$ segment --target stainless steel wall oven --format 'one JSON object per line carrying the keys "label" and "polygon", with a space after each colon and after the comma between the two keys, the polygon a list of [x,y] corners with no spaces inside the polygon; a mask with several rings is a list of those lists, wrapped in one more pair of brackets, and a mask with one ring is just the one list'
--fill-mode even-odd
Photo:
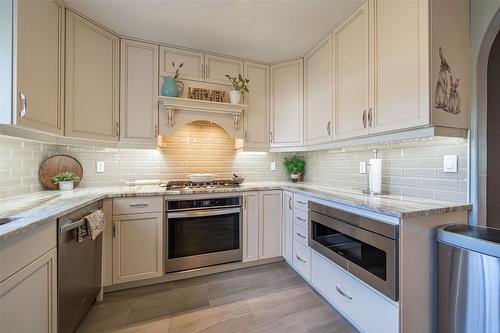
{"label": "stainless steel wall oven", "polygon": [[242,260],[241,234],[242,212],[241,201],[241,196],[217,194],[213,195],[187,195],[166,201],[166,219],[165,234],[166,244],[165,269],[167,273],[197,268]]}
{"label": "stainless steel wall oven", "polygon": [[398,300],[398,250],[399,226],[371,219],[309,201],[309,237],[308,242],[309,246],[393,300]]}

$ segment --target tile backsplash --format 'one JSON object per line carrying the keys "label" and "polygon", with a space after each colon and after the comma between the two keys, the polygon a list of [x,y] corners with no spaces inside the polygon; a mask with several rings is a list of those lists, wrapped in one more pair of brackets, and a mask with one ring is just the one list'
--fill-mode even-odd
{"label": "tile backsplash", "polygon": [[[140,179],[184,179],[189,173],[206,172],[215,173],[219,178],[231,177],[233,172],[240,174],[248,181],[287,181],[288,176],[282,165],[282,159],[290,153],[237,153],[234,149],[234,140],[219,126],[206,123],[196,123],[187,125],[177,132],[175,136],[161,138],[161,149],[122,149],[81,146],[53,145],[7,137],[0,137],[0,198],[25,193],[29,193],[43,189],[38,180],[38,167],[42,160],[54,154],[67,154],[75,157],[82,163],[84,170],[81,186],[123,185],[124,181]],[[332,150],[324,150],[302,153],[306,160],[305,181],[327,186],[362,189],[366,188],[366,175],[359,174],[359,162],[368,160],[372,155],[372,149],[379,149],[379,155],[383,160],[383,188],[393,193],[429,198],[462,201],[467,201],[468,173],[468,164],[467,157],[468,145],[466,140],[451,138],[427,138],[372,145],[361,145]],[[458,155],[459,173],[442,173],[443,155]],[[105,173],[96,173],[96,161],[105,161]],[[271,161],[276,161],[277,171],[270,171]]]}

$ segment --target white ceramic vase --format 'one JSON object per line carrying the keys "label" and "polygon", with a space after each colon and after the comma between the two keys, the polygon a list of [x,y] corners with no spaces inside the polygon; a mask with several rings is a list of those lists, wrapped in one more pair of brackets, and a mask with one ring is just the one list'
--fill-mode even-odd
{"label": "white ceramic vase", "polygon": [[229,90],[229,99],[231,104],[240,104],[241,97],[241,93],[239,91],[235,90],[231,90],[230,92]]}
{"label": "white ceramic vase", "polygon": [[291,181],[293,182],[297,182],[299,177],[299,175],[297,174],[290,174]]}
{"label": "white ceramic vase", "polygon": [[65,191],[72,190],[74,187],[74,182],[72,181],[60,181],[59,183],[58,181],[59,190],[61,191]]}

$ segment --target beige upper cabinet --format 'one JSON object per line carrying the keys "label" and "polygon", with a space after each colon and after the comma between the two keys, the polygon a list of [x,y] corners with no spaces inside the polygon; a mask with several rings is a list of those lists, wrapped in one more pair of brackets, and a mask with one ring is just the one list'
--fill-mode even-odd
{"label": "beige upper cabinet", "polygon": [[305,73],[304,84],[305,103],[304,114],[304,141],[305,145],[320,144],[332,142],[333,100],[333,74],[332,70],[333,60],[333,40],[331,34],[323,40],[310,52],[304,57],[304,69]]}
{"label": "beige upper cabinet", "polygon": [[119,215],[113,217],[114,234],[113,239],[113,284],[163,276],[163,225],[162,212],[157,213],[150,213]]}
{"label": "beige upper cabinet", "polygon": [[244,62],[244,76],[249,79],[249,87],[250,93],[244,95],[244,104],[249,105],[244,111],[244,142],[242,148],[246,148],[265,149],[269,148],[269,66],[256,63]]}
{"label": "beige upper cabinet", "polygon": [[426,47],[429,43],[428,14],[428,1],[396,1],[378,0],[370,3],[375,20],[373,32],[374,48],[375,52],[374,61],[376,76],[373,106],[374,118],[370,132],[384,132],[429,124],[428,86],[429,82],[429,73],[428,48]]}
{"label": "beige upper cabinet", "polygon": [[228,75],[232,77],[236,77],[240,74],[243,75],[243,61],[235,59],[207,54],[205,56],[205,82],[215,83],[229,85],[231,84],[229,80],[225,75]]}
{"label": "beige upper cabinet", "polygon": [[[182,63],[183,66],[179,74],[179,79],[183,79],[199,81],[203,81],[205,76],[204,71],[204,61],[205,57],[203,53],[190,51],[174,48],[161,46],[160,49],[160,76],[166,76],[173,75],[177,67]],[[174,63],[175,67],[171,65]]]}
{"label": "beige upper cabinet", "polygon": [[154,44],[139,42],[125,39],[121,39],[121,63],[120,98],[120,141],[124,142],[141,143],[155,143],[158,131],[158,46]]}
{"label": "beige upper cabinet", "polygon": [[63,6],[57,1],[16,1],[17,9],[17,58],[16,75],[17,79],[16,106],[16,124],[22,126],[57,134],[64,134],[64,101],[63,97],[64,39],[63,35],[64,23]]}
{"label": "beige upper cabinet", "polygon": [[294,147],[301,146],[303,142],[303,59],[298,59],[281,63],[275,64],[271,66],[271,106],[270,113],[271,131],[270,135],[271,141],[270,147]]}
{"label": "beige upper cabinet", "polygon": [[263,259],[281,256],[282,252],[281,246],[282,230],[282,190],[274,190],[272,191],[263,191],[259,192],[259,212],[260,216],[259,223],[259,259]]}
{"label": "beige upper cabinet", "polygon": [[367,130],[369,125],[368,113],[369,95],[369,25],[368,4],[364,3],[339,25],[334,31],[335,49],[334,58],[335,68],[334,66],[335,80],[334,84],[335,90],[335,139],[339,139],[350,138],[367,134]]}
{"label": "beige upper cabinet", "polygon": [[69,10],[66,13],[66,128],[66,136],[113,141],[119,141],[119,40],[117,36]]}

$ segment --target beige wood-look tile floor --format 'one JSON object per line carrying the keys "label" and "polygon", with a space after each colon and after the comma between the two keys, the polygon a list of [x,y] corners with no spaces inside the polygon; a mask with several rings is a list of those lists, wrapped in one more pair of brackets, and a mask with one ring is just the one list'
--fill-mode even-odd
{"label": "beige wood-look tile floor", "polygon": [[165,283],[105,294],[103,302],[94,305],[78,329],[77,333],[95,332],[176,333],[209,332],[220,333],[265,332],[278,333],[282,332],[291,333],[297,332],[318,333],[344,333],[356,331],[336,310],[329,305],[308,286],[303,279],[284,262],[271,264],[184,280]]}

